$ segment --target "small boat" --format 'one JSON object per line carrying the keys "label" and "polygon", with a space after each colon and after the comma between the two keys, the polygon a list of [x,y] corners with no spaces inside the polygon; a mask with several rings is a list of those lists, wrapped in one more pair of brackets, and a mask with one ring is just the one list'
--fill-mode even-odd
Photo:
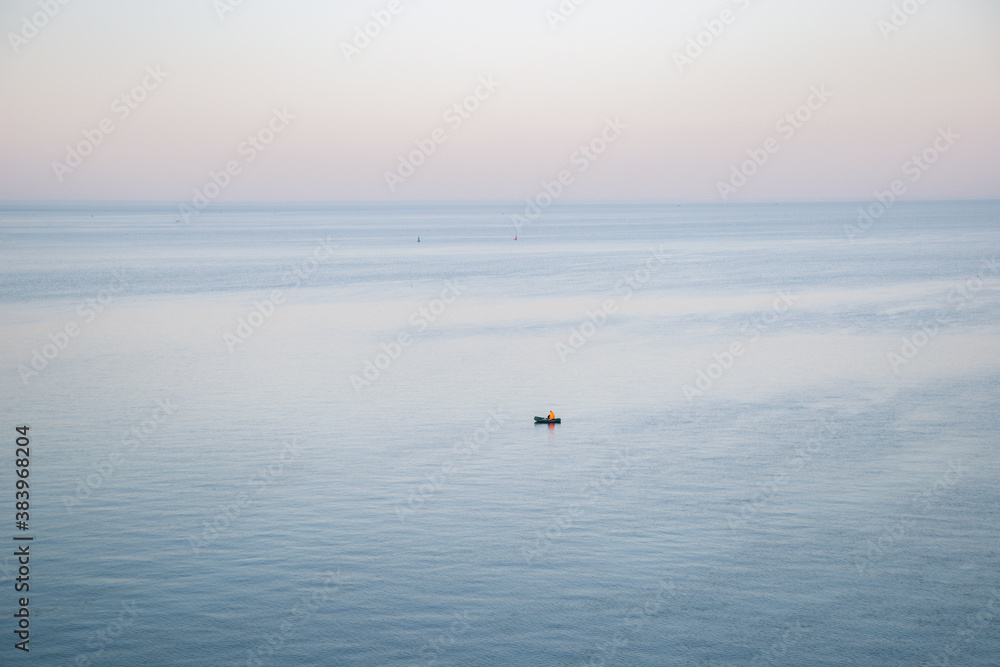
{"label": "small boat", "polygon": [[547,419],[549,418],[534,416],[535,423],[543,424],[550,424],[561,423],[561,418]]}

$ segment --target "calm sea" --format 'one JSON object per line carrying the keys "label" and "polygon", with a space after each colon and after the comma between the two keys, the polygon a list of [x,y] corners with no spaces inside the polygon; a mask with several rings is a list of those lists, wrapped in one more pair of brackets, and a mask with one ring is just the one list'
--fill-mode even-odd
{"label": "calm sea", "polygon": [[[578,205],[556,208],[514,227],[523,204],[216,208],[185,221],[170,207],[8,207],[0,212],[0,400],[6,445],[0,494],[8,536],[31,534],[30,655],[16,650],[13,547],[0,554],[2,609],[0,663],[14,665],[701,665],[997,665],[1000,654],[1000,203],[902,203],[858,226],[858,204],[709,206]],[[14,529],[14,427],[30,425],[30,530]],[[552,409],[564,422],[550,427],[532,422]]]}

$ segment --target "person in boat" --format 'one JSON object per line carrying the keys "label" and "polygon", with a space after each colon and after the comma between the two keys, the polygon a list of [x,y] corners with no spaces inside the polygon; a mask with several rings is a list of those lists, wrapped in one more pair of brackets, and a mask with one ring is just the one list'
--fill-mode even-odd
{"label": "person in boat", "polygon": [[556,418],[555,417],[554,412],[550,410],[550,412],[547,418],[551,420]]}

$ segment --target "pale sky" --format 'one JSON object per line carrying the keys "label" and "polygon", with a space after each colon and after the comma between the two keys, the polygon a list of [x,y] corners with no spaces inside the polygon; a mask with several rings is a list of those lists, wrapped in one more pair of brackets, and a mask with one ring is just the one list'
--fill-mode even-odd
{"label": "pale sky", "polygon": [[[1000,3],[992,0],[897,0],[575,0],[509,0],[487,3],[464,0],[170,0],[64,0],[3,0],[0,11],[0,200],[189,200],[232,160],[236,174],[221,176],[215,202],[288,201],[524,200],[568,171],[563,201],[722,201],[720,184],[752,153],[768,158],[728,197],[730,201],[869,199],[899,178],[909,199],[1000,198]],[[392,20],[348,60],[343,50],[375,12]],[[399,174],[400,158],[418,149],[417,141],[435,150],[390,188],[386,172]],[[677,57],[700,32],[704,48],[686,63]],[[793,131],[778,121],[811,100]],[[936,162],[916,169],[907,162],[927,149]],[[447,112],[477,92],[464,119]],[[242,142],[256,134],[272,141],[259,151]],[[578,149],[594,140],[603,153],[586,159]],[[67,148],[82,144],[82,153],[71,171]],[[576,11],[552,27],[561,4]],[[141,101],[119,99],[137,87]]]}

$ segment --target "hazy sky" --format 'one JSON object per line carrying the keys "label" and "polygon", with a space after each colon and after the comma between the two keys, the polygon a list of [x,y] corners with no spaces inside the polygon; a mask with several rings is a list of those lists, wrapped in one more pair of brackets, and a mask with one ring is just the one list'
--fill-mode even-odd
{"label": "hazy sky", "polygon": [[[563,200],[745,201],[799,199],[866,199],[900,179],[908,199],[1000,197],[1000,3],[991,0],[782,0],[507,0],[489,3],[466,0],[170,0],[3,0],[0,8],[0,199],[103,199],[189,201],[231,162],[234,174],[219,175],[215,201],[310,200],[522,199],[535,196],[564,171]],[[376,12],[387,26],[369,25],[375,36],[346,57],[345,48]],[[431,155],[416,154],[417,167],[400,169],[400,158],[418,150],[419,141]],[[763,165],[743,164],[749,178],[732,177],[751,151]],[[929,148],[933,164],[906,163]],[[795,124],[778,121],[799,109]],[[594,141],[591,157],[578,150]],[[684,52],[699,37],[704,46]]]}

